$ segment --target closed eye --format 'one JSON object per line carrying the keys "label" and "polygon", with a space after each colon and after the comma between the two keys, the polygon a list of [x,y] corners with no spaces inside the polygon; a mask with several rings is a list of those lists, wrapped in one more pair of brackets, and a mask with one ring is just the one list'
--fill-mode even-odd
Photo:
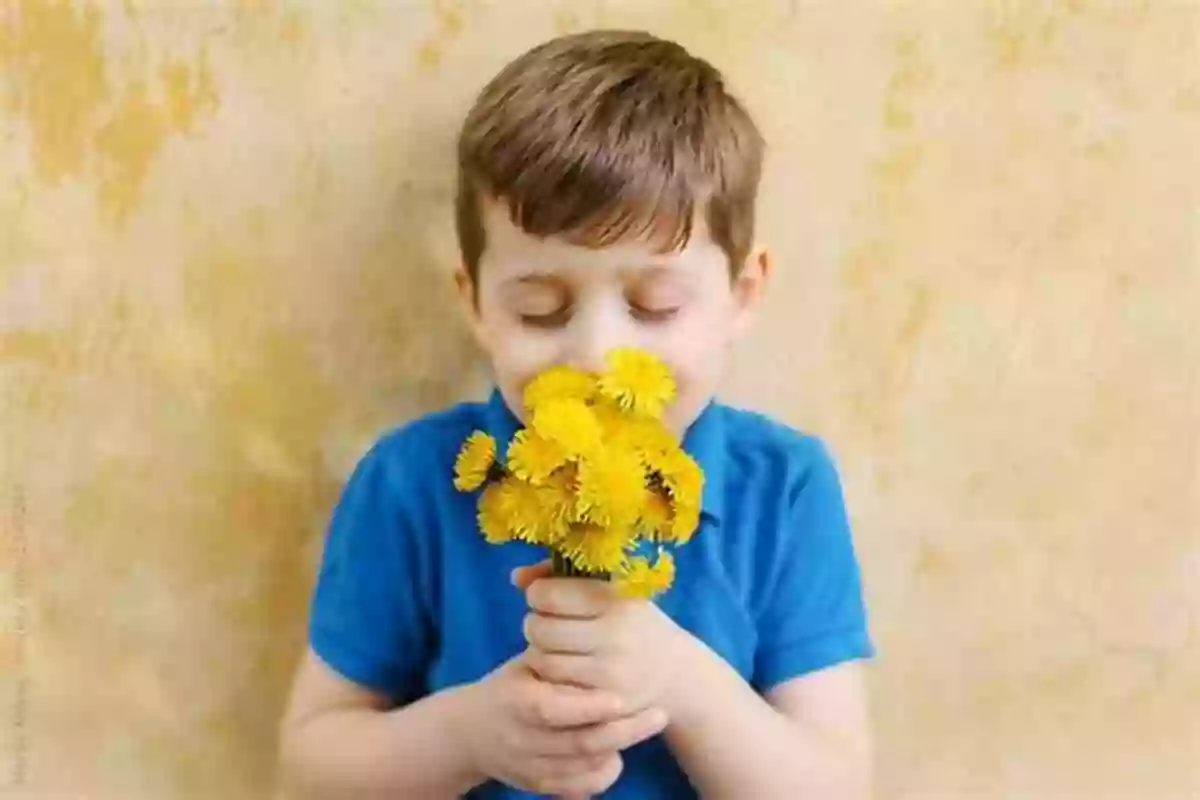
{"label": "closed eye", "polygon": [[540,314],[522,314],[518,316],[522,324],[529,327],[545,329],[552,329],[564,326],[571,318],[572,310],[571,306],[564,306],[551,312]]}
{"label": "closed eye", "polygon": [[670,320],[676,316],[680,310],[680,307],[651,308],[642,307],[636,304],[631,304],[630,309],[633,316],[640,321],[644,322],[657,323],[665,322]]}

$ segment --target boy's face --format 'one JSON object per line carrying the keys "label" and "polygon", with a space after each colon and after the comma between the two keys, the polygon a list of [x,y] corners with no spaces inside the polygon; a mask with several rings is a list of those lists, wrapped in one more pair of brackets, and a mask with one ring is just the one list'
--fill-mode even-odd
{"label": "boy's face", "polygon": [[565,364],[592,371],[603,370],[605,353],[616,346],[635,346],[657,354],[674,372],[679,390],[667,414],[667,423],[681,435],[710,401],[725,370],[731,344],[746,327],[759,299],[769,264],[765,251],[756,251],[731,282],[726,253],[712,241],[702,220],[698,219],[686,248],[662,255],[648,242],[623,244],[594,250],[555,238],[538,239],[513,224],[503,203],[485,203],[486,248],[480,262],[477,293],[465,271],[459,271],[458,286],[475,336],[489,356],[499,388],[508,406],[521,417],[523,387],[537,374],[551,365]]}

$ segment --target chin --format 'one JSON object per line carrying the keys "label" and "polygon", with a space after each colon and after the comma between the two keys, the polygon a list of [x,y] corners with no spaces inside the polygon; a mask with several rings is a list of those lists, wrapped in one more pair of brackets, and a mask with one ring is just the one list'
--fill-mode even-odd
{"label": "chin", "polygon": [[512,414],[524,425],[528,423],[524,410],[523,397],[523,387],[507,385],[501,383],[499,387],[501,395]]}
{"label": "chin", "polygon": [[688,429],[696,420],[707,405],[707,400],[700,403],[693,401],[685,405],[677,405],[668,409],[665,421],[670,430],[682,439]]}

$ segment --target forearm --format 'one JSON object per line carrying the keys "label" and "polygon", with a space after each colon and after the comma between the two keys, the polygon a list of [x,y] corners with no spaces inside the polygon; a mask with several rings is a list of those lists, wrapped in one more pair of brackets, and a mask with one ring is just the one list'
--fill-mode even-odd
{"label": "forearm", "polygon": [[473,768],[458,731],[463,690],[451,688],[390,712],[362,709],[325,711],[287,727],[281,741],[282,782],[295,800],[339,800],[343,798],[420,798],[456,798],[485,780]]}
{"label": "forearm", "polygon": [[790,800],[859,800],[869,794],[869,766],[866,755],[810,726],[784,716],[759,695],[727,663],[701,643],[695,640],[688,645],[696,649],[690,672],[680,682],[670,724],[666,732],[667,743],[701,796],[708,798],[786,798]]}

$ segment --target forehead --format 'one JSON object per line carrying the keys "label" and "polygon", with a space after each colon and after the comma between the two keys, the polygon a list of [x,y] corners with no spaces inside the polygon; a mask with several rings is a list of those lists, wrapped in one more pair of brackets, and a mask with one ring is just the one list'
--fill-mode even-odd
{"label": "forehead", "polygon": [[512,222],[508,209],[502,202],[489,201],[484,204],[482,217],[486,242],[481,260],[483,279],[507,277],[518,274],[570,271],[576,269],[595,271],[646,269],[668,267],[701,267],[715,262],[724,270],[725,253],[713,241],[701,215],[695,219],[688,242],[679,250],[663,252],[657,244],[649,239],[633,239],[598,248],[585,246],[571,241],[565,236],[538,237],[527,233]]}

